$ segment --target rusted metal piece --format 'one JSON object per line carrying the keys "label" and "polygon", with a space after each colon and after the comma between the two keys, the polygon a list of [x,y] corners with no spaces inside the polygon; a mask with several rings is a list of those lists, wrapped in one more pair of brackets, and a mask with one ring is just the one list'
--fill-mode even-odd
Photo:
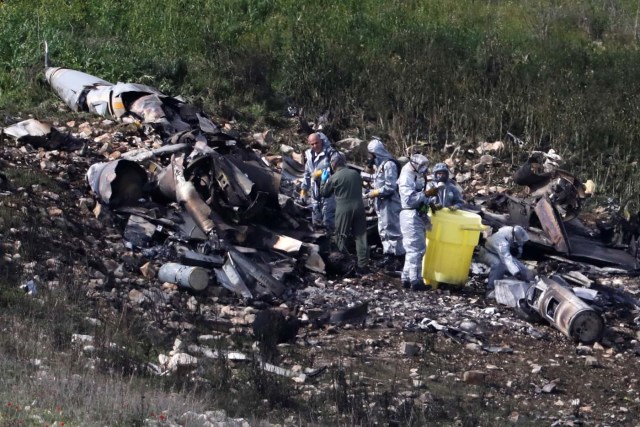
{"label": "rusted metal piece", "polygon": [[567,336],[585,344],[591,344],[601,339],[604,332],[604,322],[602,318],[596,311],[583,301],[573,292],[569,289],[548,278],[540,278],[528,292],[527,297],[527,304],[560,331]]}
{"label": "rusted metal piece", "polygon": [[127,204],[134,203],[144,195],[144,187],[148,179],[145,171],[137,163],[121,159],[109,162],[93,164],[87,172],[87,179],[91,188],[98,197],[106,204],[112,206],[121,206]]}
{"label": "rusted metal piece", "polygon": [[216,225],[210,217],[212,212],[209,206],[202,199],[191,182],[184,178],[183,157],[172,157],[173,173],[175,183],[176,199],[179,203],[183,204],[185,208],[205,234],[209,235],[216,229]]}
{"label": "rusted metal piece", "polygon": [[531,196],[537,199],[546,195],[557,209],[562,221],[567,221],[576,217],[580,211],[583,201],[587,196],[585,185],[575,176],[566,170],[558,169],[549,170],[545,169],[539,159],[532,157],[514,173],[514,182],[519,185],[528,186],[531,192]]}
{"label": "rusted metal piece", "polygon": [[537,215],[543,230],[547,233],[551,240],[555,249],[559,252],[564,253],[571,253],[571,246],[563,223],[554,207],[546,195],[541,197],[535,207],[535,211]]}

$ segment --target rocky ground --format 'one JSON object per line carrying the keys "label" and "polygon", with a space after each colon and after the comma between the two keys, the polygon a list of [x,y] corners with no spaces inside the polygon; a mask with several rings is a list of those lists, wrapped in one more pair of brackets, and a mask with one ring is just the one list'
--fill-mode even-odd
{"label": "rocky ground", "polygon": [[[15,289],[32,279],[37,291],[28,297],[38,300],[72,282],[92,324],[101,324],[125,317],[137,325],[136,344],[131,343],[119,362],[144,376],[180,377],[185,383],[222,390],[222,376],[245,383],[248,365],[262,382],[250,408],[242,407],[243,391],[235,384],[226,389],[229,397],[215,402],[243,419],[230,419],[222,412],[204,414],[170,413],[144,421],[149,425],[214,425],[253,423],[258,419],[287,424],[310,424],[581,425],[636,425],[640,412],[638,376],[640,313],[637,306],[610,301],[600,304],[607,328],[602,342],[587,346],[576,343],[545,322],[533,324],[519,318],[511,309],[485,298],[483,269],[475,270],[466,285],[419,293],[403,290],[396,275],[380,271],[363,278],[332,278],[307,271],[281,299],[247,301],[214,284],[201,292],[190,292],[156,279],[158,264],[141,252],[130,250],[122,236],[122,221],[97,203],[84,178],[90,164],[118,157],[124,151],[153,143],[131,126],[91,117],[85,123],[75,119],[54,124],[84,139],[86,143],[74,151],[35,149],[6,138],[1,144],[0,235],[3,277],[15,277]],[[301,326],[294,339],[271,348],[254,340],[252,325],[257,315],[265,309],[276,309],[298,318]],[[485,168],[462,167],[467,160],[461,159],[459,180],[473,191],[502,191],[510,186],[508,174],[498,178],[495,166],[489,183],[484,170],[498,161],[475,154],[475,163]],[[631,297],[640,293],[640,283],[632,276],[594,269],[584,272],[596,285]],[[107,342],[97,327],[67,332],[75,352],[89,362],[104,354],[97,351]],[[528,262],[546,274],[572,272],[577,266],[543,257]],[[276,373],[264,373],[262,365],[250,362],[260,356],[272,364]],[[292,130],[275,131],[276,141],[291,143]],[[335,315],[321,322],[316,320],[327,313]],[[133,356],[130,349],[143,349]]]}

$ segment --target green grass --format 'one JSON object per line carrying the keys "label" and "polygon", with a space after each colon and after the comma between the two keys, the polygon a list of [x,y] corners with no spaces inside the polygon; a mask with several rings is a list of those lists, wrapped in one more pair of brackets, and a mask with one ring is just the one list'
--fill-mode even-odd
{"label": "green grass", "polygon": [[[288,103],[305,106],[311,117],[329,107],[342,126],[361,129],[359,137],[368,137],[368,124],[374,124],[374,132],[390,135],[391,143],[404,148],[417,139],[440,145],[444,142],[503,138],[508,130],[527,141],[527,150],[541,145],[544,140],[571,159],[569,165],[575,172],[592,174],[592,165],[583,158],[619,150],[612,155],[613,161],[624,165],[626,152],[637,158],[637,139],[640,134],[640,84],[636,71],[640,65],[636,19],[638,3],[630,0],[609,3],[590,0],[549,2],[528,1],[516,2],[435,0],[427,2],[331,1],[325,2],[200,0],[159,8],[149,0],[114,2],[34,0],[2,3],[0,13],[0,108],[28,110],[49,105],[54,96],[41,79],[43,40],[50,42],[52,59],[59,65],[79,69],[112,81],[136,81],[155,86],[170,94],[183,94],[211,112],[238,117],[249,123],[268,124],[270,112],[282,113]],[[618,167],[603,178],[618,183],[637,171]],[[622,184],[606,187],[615,196],[629,196],[631,189]],[[600,176],[604,165],[596,164]]]}
{"label": "green grass", "polygon": [[0,5],[0,108],[10,111],[53,108],[55,97],[42,79],[43,40],[51,45],[51,58],[59,65],[82,70],[112,81],[134,81],[152,85],[168,93],[184,95],[208,111],[262,126],[275,122],[268,117],[281,114],[289,103],[305,107],[311,118],[329,107],[341,128],[360,129],[357,136],[368,137],[372,132],[389,135],[390,144],[404,150],[417,140],[428,141],[436,147],[449,142],[504,138],[508,130],[527,141],[526,149],[540,148],[546,141],[569,159],[568,167],[578,173],[597,177],[610,194],[621,198],[633,195],[633,189],[623,183],[638,177],[635,166],[608,169],[604,163],[585,161],[606,153],[614,164],[628,165],[627,153],[637,158],[640,132],[640,83],[636,71],[640,65],[637,22],[638,6],[636,1],[598,2],[592,0],[548,2],[530,1],[517,2],[436,0],[427,2],[331,1],[323,2],[202,0],[159,7],[150,0],[113,2],[33,0],[20,2],[5,2]]}

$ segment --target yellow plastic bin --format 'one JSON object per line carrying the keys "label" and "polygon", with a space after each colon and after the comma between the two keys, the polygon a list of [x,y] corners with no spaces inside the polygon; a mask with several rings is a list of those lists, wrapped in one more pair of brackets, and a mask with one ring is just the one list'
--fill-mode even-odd
{"label": "yellow plastic bin", "polygon": [[434,214],[430,213],[432,228],[426,235],[426,243],[427,247],[423,261],[422,271],[425,282],[435,288],[441,283],[456,285],[464,285],[468,278],[473,251],[479,240],[480,232],[487,228],[481,222],[481,218],[478,214],[460,210],[454,211],[444,208]]}

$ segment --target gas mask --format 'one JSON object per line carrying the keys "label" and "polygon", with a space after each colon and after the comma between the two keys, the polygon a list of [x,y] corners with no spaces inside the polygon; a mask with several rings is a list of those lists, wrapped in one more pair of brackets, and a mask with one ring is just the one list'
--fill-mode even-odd
{"label": "gas mask", "polygon": [[374,154],[370,153],[369,154],[368,160],[367,162],[367,166],[372,169],[375,165],[376,158]]}
{"label": "gas mask", "polygon": [[438,182],[446,182],[448,179],[448,173],[443,171],[440,171],[435,173],[435,180]]}

